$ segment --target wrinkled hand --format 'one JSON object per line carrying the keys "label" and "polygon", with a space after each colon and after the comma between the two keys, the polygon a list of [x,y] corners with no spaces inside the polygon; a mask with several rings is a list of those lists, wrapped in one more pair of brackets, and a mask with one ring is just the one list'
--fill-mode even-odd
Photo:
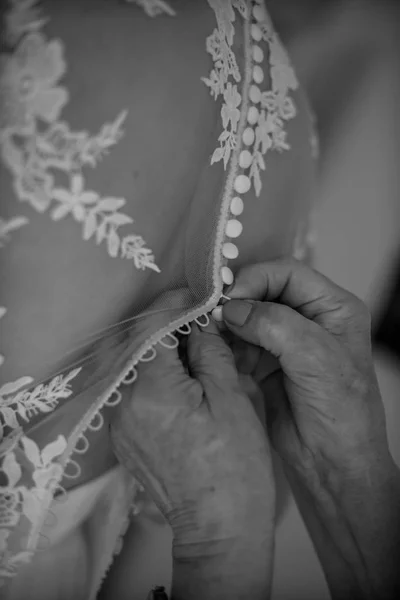
{"label": "wrinkled hand", "polygon": [[271,482],[271,469],[268,443],[263,429],[248,398],[241,390],[232,354],[214,326],[201,329],[194,325],[187,342],[187,355],[188,373],[178,356],[178,350],[157,345],[157,355],[151,363],[140,363],[138,379],[132,388],[126,390],[111,428],[114,449],[120,461],[143,485],[172,527],[176,536],[187,539],[198,533],[213,536],[226,524],[231,535],[233,527],[242,528],[243,521],[256,523],[268,504],[273,505],[274,497]]}
{"label": "wrinkled hand", "polygon": [[[264,349],[264,353],[256,355],[248,350],[249,369],[254,371],[262,388],[267,408],[267,423],[272,443],[285,462],[298,469],[312,471],[321,468],[323,477],[327,475],[327,464],[335,471],[352,473],[369,468],[370,463],[387,456],[388,452],[384,412],[372,359],[370,335],[370,318],[366,306],[357,298],[314,271],[298,262],[283,260],[255,265],[241,270],[229,295],[233,300],[224,305],[223,316],[230,331],[246,342]],[[250,298],[254,301],[242,302],[237,298]],[[275,368],[270,357],[275,357]]]}

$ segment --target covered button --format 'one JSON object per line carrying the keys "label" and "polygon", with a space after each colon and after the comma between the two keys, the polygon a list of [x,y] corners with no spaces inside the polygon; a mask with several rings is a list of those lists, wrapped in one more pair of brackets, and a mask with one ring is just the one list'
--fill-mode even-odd
{"label": "covered button", "polygon": [[254,24],[251,27],[251,36],[253,40],[257,42],[261,41],[262,37],[262,31],[260,27],[258,25]]}
{"label": "covered button", "polygon": [[252,53],[254,62],[259,63],[263,62],[264,58],[264,53],[262,49],[257,45],[254,45],[252,49]]}
{"label": "covered button", "polygon": [[255,5],[253,8],[253,15],[254,19],[260,22],[264,21],[266,17],[266,13],[264,7],[260,5]]}
{"label": "covered button", "polygon": [[241,222],[235,219],[230,219],[227,223],[225,231],[226,235],[231,238],[236,238],[240,236],[243,230],[243,226]]}
{"label": "covered button", "polygon": [[239,253],[237,246],[230,242],[226,242],[228,243],[224,243],[222,250],[224,257],[228,259],[234,259],[238,257]]}
{"label": "covered button", "polygon": [[229,267],[225,266],[221,268],[221,274],[222,280],[225,285],[230,285],[232,284],[234,280],[234,276],[232,271]]}
{"label": "covered button", "polygon": [[261,100],[261,92],[259,88],[255,85],[254,84],[250,86],[249,93],[249,97],[252,103],[254,104],[258,104]]}
{"label": "covered button", "polygon": [[239,160],[239,164],[241,168],[246,169],[250,167],[252,162],[252,155],[248,150],[244,150],[240,153]]}
{"label": "covered button", "polygon": [[250,126],[243,131],[242,138],[244,144],[248,146],[252,145],[254,143],[255,135],[254,131]]}
{"label": "covered button", "polygon": [[235,180],[234,184],[234,188],[236,192],[241,194],[246,193],[250,190],[251,186],[251,182],[249,178],[245,175],[238,175]]}
{"label": "covered button", "polygon": [[264,74],[262,69],[259,65],[255,65],[253,69],[253,81],[254,79],[255,83],[260,84],[263,82],[264,78]]}
{"label": "covered button", "polygon": [[237,216],[241,215],[244,209],[244,205],[243,201],[240,197],[236,196],[231,200],[230,210],[233,215]]}
{"label": "covered button", "polygon": [[212,316],[215,321],[222,322],[223,320],[222,310],[222,306],[218,306],[212,310]]}
{"label": "covered button", "polygon": [[255,125],[258,121],[259,117],[259,113],[258,109],[254,106],[251,106],[248,111],[247,118],[248,123],[252,125]]}

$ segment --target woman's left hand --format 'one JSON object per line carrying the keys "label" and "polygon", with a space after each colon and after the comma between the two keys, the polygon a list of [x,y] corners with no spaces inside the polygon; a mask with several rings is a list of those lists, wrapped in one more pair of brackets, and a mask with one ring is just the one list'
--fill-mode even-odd
{"label": "woman's left hand", "polygon": [[240,535],[243,527],[263,530],[263,526],[272,527],[274,496],[269,447],[265,432],[246,394],[242,391],[232,353],[214,325],[210,324],[206,329],[194,325],[187,344],[188,374],[179,358],[177,349],[167,349],[158,344],[156,357],[149,363],[141,363],[137,380],[131,389],[127,387],[111,427],[113,445],[119,460],[143,485],[173,529],[174,537],[184,541],[212,541],[213,537]]}

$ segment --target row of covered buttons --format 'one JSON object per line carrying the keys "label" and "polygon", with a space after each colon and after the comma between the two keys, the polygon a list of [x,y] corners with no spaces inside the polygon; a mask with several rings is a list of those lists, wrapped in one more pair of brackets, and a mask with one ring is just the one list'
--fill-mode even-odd
{"label": "row of covered buttons", "polygon": [[[263,33],[259,24],[265,20],[266,16],[264,7],[260,4],[254,4],[252,14],[254,21],[251,26],[251,36],[253,41],[252,52],[253,64],[252,77],[253,82],[249,90],[249,99],[252,105],[248,108],[247,119],[248,125],[243,132],[242,137],[243,144],[248,147],[252,146],[255,140],[255,132],[254,128],[257,124],[259,119],[259,111],[256,105],[261,101],[261,91],[258,85],[264,81],[264,73],[260,65],[264,59],[264,52],[256,43],[262,40]],[[246,194],[251,188],[250,178],[244,174],[240,174],[235,178],[234,187],[236,194],[231,201],[230,210],[232,216],[237,217],[241,215],[245,206],[240,195]],[[236,218],[230,218],[227,223],[225,233],[228,238],[234,239],[241,235],[243,227],[240,221]],[[237,258],[239,251],[237,246],[230,241],[226,241],[223,246],[222,251],[224,257],[229,260]],[[239,166],[244,170],[250,168],[252,161],[252,153],[247,149],[242,149],[239,158]],[[221,275],[223,283],[228,286],[234,282],[234,276],[232,270],[227,266],[222,266]],[[212,312],[213,318],[218,321],[222,321],[222,306],[217,306]]]}

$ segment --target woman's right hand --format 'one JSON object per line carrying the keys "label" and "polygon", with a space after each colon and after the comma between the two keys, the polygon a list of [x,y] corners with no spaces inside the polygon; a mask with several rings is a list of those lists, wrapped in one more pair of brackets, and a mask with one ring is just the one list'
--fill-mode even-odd
{"label": "woman's right hand", "polygon": [[128,386],[112,422],[111,435],[117,457],[129,472],[141,482],[171,527],[173,534],[173,574],[172,597],[178,599],[252,598],[256,600],[269,597],[272,565],[274,532],[275,494],[269,445],[263,428],[247,396],[241,388],[232,353],[220,335],[216,326],[212,322],[208,327],[199,329],[194,323],[188,339],[186,369],[176,348],[167,349],[157,344],[157,354],[151,363],[141,363],[138,379],[131,390]]}
{"label": "woman's right hand", "polygon": [[272,529],[274,494],[269,448],[264,430],[255,413],[249,399],[241,389],[232,353],[220,335],[215,325],[211,323],[204,329],[193,324],[187,345],[187,370],[182,363],[176,348],[165,349],[160,343],[153,361],[140,364],[139,376],[132,388],[123,389],[123,399],[114,416],[111,428],[111,435],[115,452],[119,460],[144,487],[173,529],[175,539],[186,546],[202,541],[206,544],[224,536],[243,536],[244,529],[262,529],[262,522]]}
{"label": "woman's right hand", "polygon": [[390,464],[384,412],[372,358],[370,334],[370,317],[366,306],[357,298],[306,266],[292,259],[253,265],[240,270],[229,296],[233,299],[224,305],[223,316],[231,332],[242,340],[266,350],[256,369],[260,376],[260,362],[265,364],[265,375],[259,383],[263,389],[267,408],[267,422],[272,442],[285,463],[313,477],[317,471],[322,478],[356,474],[370,469],[375,464]]}

